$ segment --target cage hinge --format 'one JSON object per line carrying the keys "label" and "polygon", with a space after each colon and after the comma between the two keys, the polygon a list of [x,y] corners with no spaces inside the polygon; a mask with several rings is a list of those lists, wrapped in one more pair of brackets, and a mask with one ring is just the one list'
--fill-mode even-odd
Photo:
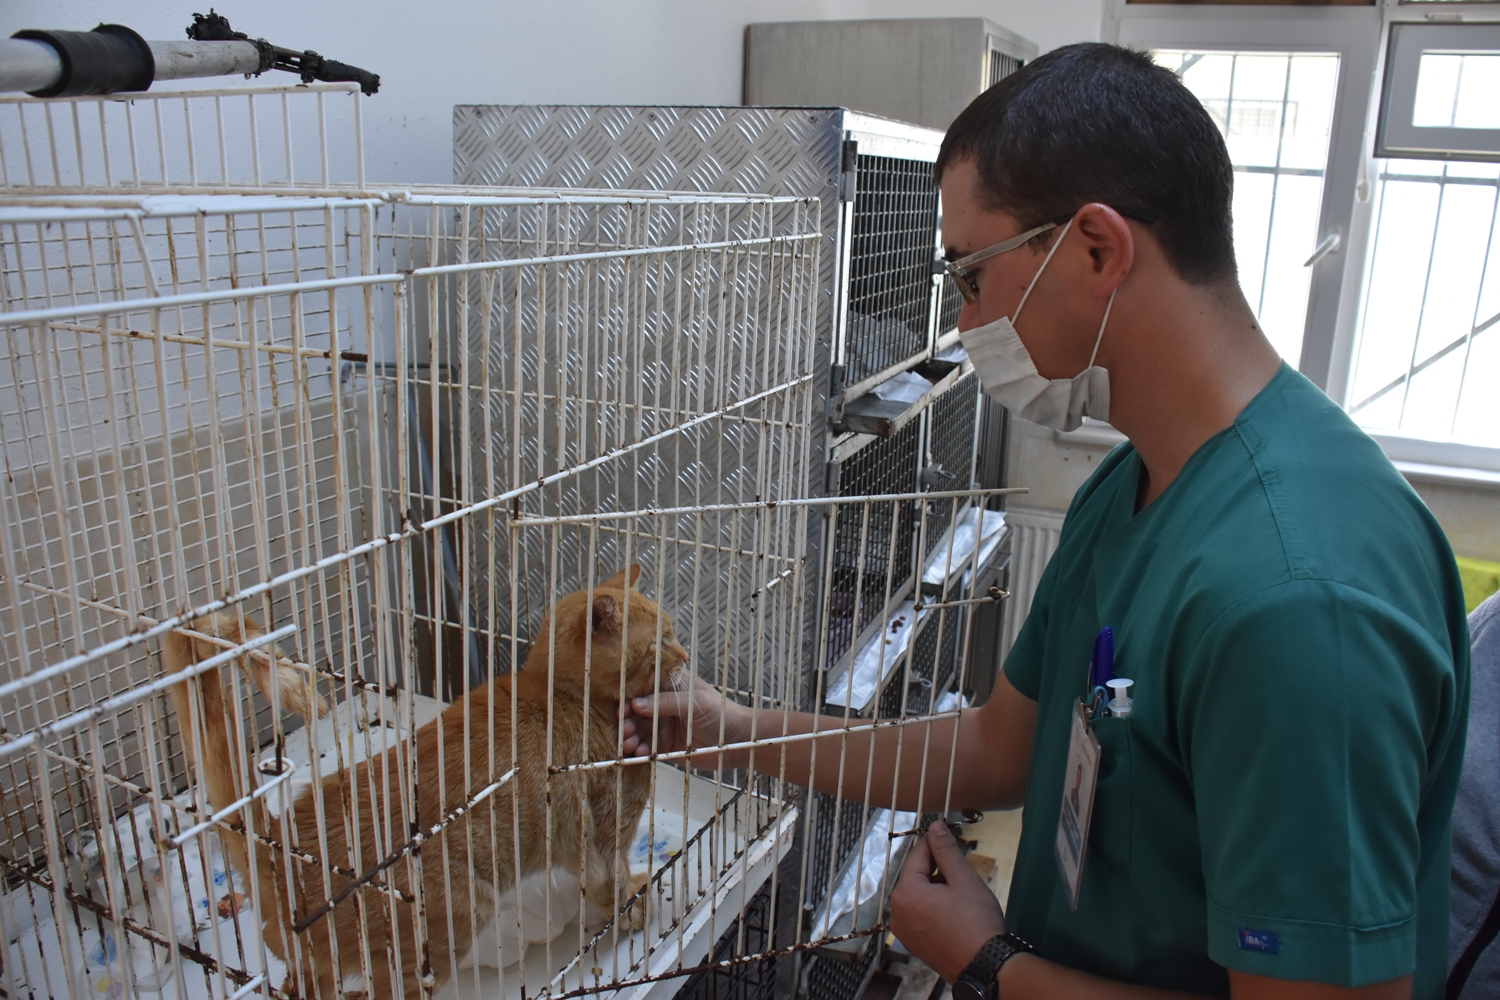
{"label": "cage hinge", "polygon": [[841,463],[837,461],[831,461],[827,464],[825,482],[825,493],[830,496],[837,495],[840,487],[840,467]]}
{"label": "cage hinge", "polygon": [[855,201],[857,191],[858,143],[854,140],[845,140],[842,146],[842,167],[840,181],[839,197],[841,204]]}

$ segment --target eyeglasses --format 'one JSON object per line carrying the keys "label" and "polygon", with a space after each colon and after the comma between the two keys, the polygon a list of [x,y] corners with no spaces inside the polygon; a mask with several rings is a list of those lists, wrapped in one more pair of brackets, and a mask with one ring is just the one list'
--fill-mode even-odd
{"label": "eyeglasses", "polygon": [[960,294],[966,303],[973,304],[978,300],[979,292],[974,276],[969,273],[968,268],[976,263],[1018,248],[1037,236],[1056,227],[1058,222],[1049,222],[1023,232],[1015,236],[952,262],[945,262],[944,267],[945,273],[953,279]]}

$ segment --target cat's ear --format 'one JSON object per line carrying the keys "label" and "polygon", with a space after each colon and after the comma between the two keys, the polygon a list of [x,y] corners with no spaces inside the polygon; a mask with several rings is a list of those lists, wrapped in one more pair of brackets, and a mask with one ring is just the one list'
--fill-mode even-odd
{"label": "cat's ear", "polygon": [[619,603],[612,595],[596,593],[589,607],[588,614],[590,628],[596,635],[616,634],[620,631],[622,623],[621,607]]}
{"label": "cat's ear", "polygon": [[601,587],[609,589],[624,589],[635,586],[641,575],[641,566],[637,563],[633,563],[628,567],[620,571],[603,583]]}

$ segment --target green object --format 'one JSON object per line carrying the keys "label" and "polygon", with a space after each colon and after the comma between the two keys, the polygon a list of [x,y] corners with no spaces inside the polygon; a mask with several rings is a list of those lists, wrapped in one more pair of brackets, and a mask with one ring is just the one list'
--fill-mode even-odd
{"label": "green object", "polygon": [[1486,599],[1500,590],[1500,563],[1460,556],[1456,560],[1462,584],[1467,610],[1471,613]]}
{"label": "green object", "polygon": [[[1138,514],[1133,511],[1143,465],[1129,443],[1117,448],[1079,491],[1004,673],[1017,690],[1038,701],[1038,726],[1018,856],[1007,910],[1008,928],[1036,946],[1042,956],[1085,971],[1140,984],[1228,996],[1226,968],[1285,979],[1358,986],[1416,973],[1415,997],[1438,997],[1447,968],[1450,817],[1462,762],[1469,693],[1468,639],[1458,572],[1442,529],[1376,445],[1307,380],[1286,365],[1231,426],[1204,444],[1162,496]],[[1084,693],[1094,639],[1104,625],[1113,628],[1116,675],[1134,680],[1130,717],[1101,719],[1093,727],[1103,751],[1077,912],[1070,911],[1054,854],[1073,702]]]}

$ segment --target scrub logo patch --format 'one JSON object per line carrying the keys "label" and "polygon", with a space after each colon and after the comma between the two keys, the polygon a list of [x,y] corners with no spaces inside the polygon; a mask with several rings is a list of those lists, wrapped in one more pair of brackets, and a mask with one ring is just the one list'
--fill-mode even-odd
{"label": "scrub logo patch", "polygon": [[1239,947],[1243,950],[1255,951],[1273,955],[1279,954],[1279,935],[1273,932],[1239,928],[1238,933]]}

